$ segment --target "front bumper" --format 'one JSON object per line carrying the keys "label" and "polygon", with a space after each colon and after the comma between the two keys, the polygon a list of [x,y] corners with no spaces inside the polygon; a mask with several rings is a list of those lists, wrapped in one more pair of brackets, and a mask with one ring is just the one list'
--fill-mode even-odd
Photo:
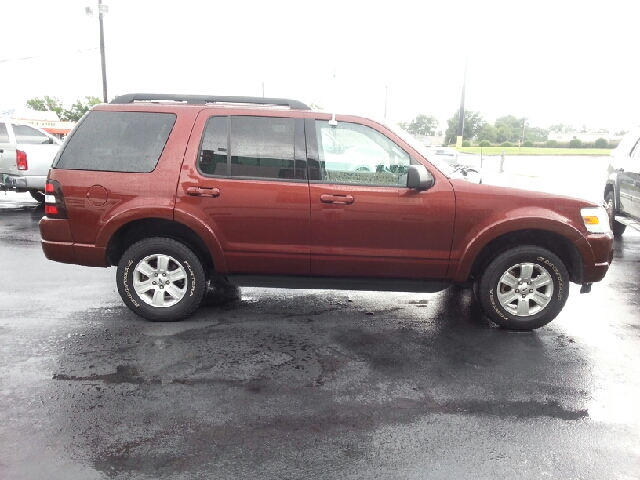
{"label": "front bumper", "polygon": [[601,281],[605,276],[613,260],[613,255],[614,251],[613,244],[613,233],[609,232],[605,234],[589,234],[575,242],[576,246],[582,254],[583,264],[583,274],[580,283],[591,283]]}

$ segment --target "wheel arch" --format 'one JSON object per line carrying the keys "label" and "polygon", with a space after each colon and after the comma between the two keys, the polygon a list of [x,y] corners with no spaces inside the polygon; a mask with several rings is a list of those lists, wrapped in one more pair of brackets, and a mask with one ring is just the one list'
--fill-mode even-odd
{"label": "wheel arch", "polygon": [[551,231],[535,229],[528,229],[509,232],[501,235],[488,242],[480,251],[476,257],[467,275],[457,281],[466,281],[479,278],[488,265],[501,253],[511,248],[523,245],[532,245],[544,248],[550,251],[560,258],[569,272],[570,282],[580,283],[583,276],[583,264],[581,254],[573,242],[562,235]]}
{"label": "wheel arch", "polygon": [[131,221],[119,227],[109,239],[106,251],[108,265],[117,265],[125,251],[133,244],[146,238],[157,237],[170,238],[184,244],[192,250],[201,261],[205,274],[209,278],[215,267],[215,262],[206,243],[194,230],[176,221],[160,218],[145,218]]}

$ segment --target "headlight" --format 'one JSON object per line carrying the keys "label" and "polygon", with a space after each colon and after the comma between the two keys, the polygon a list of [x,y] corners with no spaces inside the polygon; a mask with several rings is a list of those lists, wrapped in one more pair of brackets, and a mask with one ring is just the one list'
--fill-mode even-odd
{"label": "headlight", "polygon": [[610,230],[610,221],[608,213],[604,207],[590,207],[581,209],[581,213],[583,220],[588,232],[593,233],[608,233]]}

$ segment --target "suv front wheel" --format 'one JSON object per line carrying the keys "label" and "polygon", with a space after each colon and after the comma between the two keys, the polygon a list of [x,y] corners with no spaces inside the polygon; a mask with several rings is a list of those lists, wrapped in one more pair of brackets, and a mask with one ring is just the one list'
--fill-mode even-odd
{"label": "suv front wheel", "polygon": [[169,238],[155,237],[137,242],[127,249],[119,262],[117,272],[117,282],[118,290],[123,300],[132,311],[138,315],[152,321],[175,321],[188,317],[199,305],[205,292],[206,280],[201,263],[197,256],[184,244]]}
{"label": "suv front wheel", "polygon": [[543,248],[531,245],[525,245],[507,251],[497,256],[488,266],[478,282],[477,297],[484,312],[493,322],[505,328],[520,330],[528,330],[541,327],[552,321],[561,311],[568,297],[569,291],[569,276],[566,268],[560,259],[551,252]]}

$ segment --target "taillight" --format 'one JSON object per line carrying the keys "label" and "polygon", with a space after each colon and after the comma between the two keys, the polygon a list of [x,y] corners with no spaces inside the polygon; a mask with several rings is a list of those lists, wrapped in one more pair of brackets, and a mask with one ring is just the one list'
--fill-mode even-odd
{"label": "taillight", "polygon": [[45,187],[45,215],[50,218],[67,219],[67,214],[64,197],[60,183],[54,180],[47,180]]}
{"label": "taillight", "polygon": [[17,169],[20,170],[28,170],[28,167],[27,156],[26,152],[20,150],[16,150],[16,161]]}

